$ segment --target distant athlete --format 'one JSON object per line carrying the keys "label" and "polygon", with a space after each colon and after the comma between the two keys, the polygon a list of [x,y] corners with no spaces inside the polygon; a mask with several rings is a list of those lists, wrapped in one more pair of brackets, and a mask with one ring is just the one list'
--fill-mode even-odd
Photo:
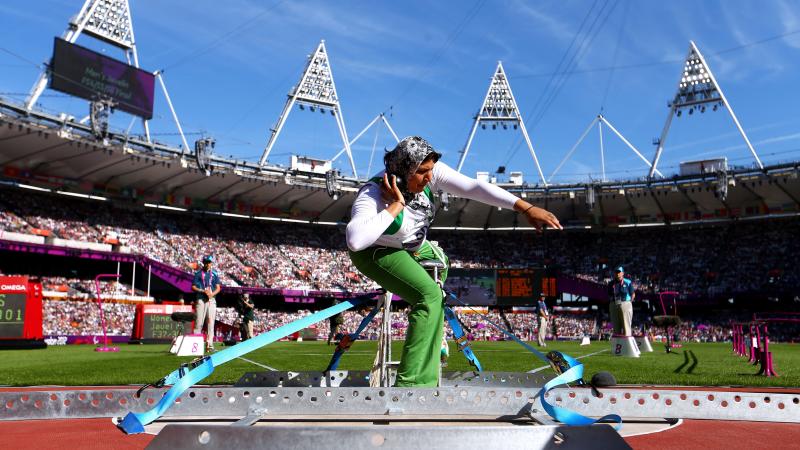
{"label": "distant athlete", "polygon": [[389,291],[399,295],[410,305],[409,324],[395,386],[405,387],[418,386],[434,387],[438,385],[444,317],[443,293],[440,287],[419,263],[424,260],[439,260],[446,266],[440,273],[441,283],[446,279],[449,261],[442,249],[425,238],[436,213],[435,195],[440,191],[493,206],[516,211],[524,215],[529,223],[539,229],[543,227],[562,228],[554,214],[531,204],[492,184],[474,179],[461,174],[439,161],[441,156],[424,138],[413,136],[402,139],[394,149],[384,155],[385,170],[362,186],[354,202],[346,233],[351,260],[359,271]]}
{"label": "distant athlete", "polygon": [[631,280],[624,277],[624,269],[620,266],[615,271],[615,278],[611,283],[610,293],[612,294],[612,298],[610,302],[610,317],[612,322],[614,335],[632,336],[632,328],[631,328],[633,312],[632,303],[635,298],[635,292],[633,284]]}
{"label": "distant athlete", "polygon": [[194,330],[194,334],[201,334],[204,322],[207,322],[206,334],[207,332],[207,351],[214,351],[214,326],[216,310],[216,305],[215,296],[221,291],[221,285],[218,274],[212,267],[214,260],[212,256],[208,255],[203,257],[202,261],[203,267],[195,273],[192,290],[197,293],[197,298],[195,306],[196,314]]}

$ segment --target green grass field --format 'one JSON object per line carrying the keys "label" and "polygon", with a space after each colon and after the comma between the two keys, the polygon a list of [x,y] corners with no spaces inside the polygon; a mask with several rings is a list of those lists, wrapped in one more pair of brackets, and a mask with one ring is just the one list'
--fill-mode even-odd
{"label": "green grass field", "polygon": [[[686,344],[674,354],[666,354],[661,345],[654,345],[654,353],[644,353],[640,359],[614,357],[608,351],[583,359],[586,378],[599,371],[611,371],[621,384],[686,385],[709,386],[769,386],[800,387],[800,352],[797,345],[773,344],[771,348],[779,377],[769,378],[754,375],[759,369],[732,354],[731,344],[715,344]],[[21,386],[46,385],[65,385],[69,386],[141,384],[157,380],[192,358],[179,358],[169,354],[167,345],[122,345],[118,354],[93,352],[93,345],[52,346],[43,350],[9,350],[0,352],[0,385]],[[325,369],[333,350],[323,342],[278,342],[249,354],[245,358],[282,370],[304,371]],[[538,359],[514,342],[475,342],[472,347],[486,370],[524,372],[544,365]],[[340,369],[365,370],[370,367],[376,351],[376,343],[358,341],[342,359]],[[203,384],[231,384],[247,371],[265,370],[243,360],[234,360],[216,370]],[[609,342],[596,342],[582,348],[575,342],[551,343],[546,350],[559,350],[576,357],[611,348]],[[447,371],[465,371],[471,368],[451,343],[451,354]],[[402,342],[395,342],[394,353],[400,355]],[[682,351],[693,351],[697,364]]]}

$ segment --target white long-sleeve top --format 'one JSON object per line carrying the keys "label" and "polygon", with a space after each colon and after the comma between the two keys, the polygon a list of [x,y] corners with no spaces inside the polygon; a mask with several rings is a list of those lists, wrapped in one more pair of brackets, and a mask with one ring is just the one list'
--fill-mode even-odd
{"label": "white long-sleeve top", "polygon": [[[382,172],[375,176],[382,181],[378,183],[371,181],[366,183],[358,193],[351,210],[351,219],[347,226],[346,235],[348,248],[353,251],[359,251],[374,245],[395,248],[404,248],[411,251],[419,249],[425,239],[436,212],[435,205],[424,192],[416,194],[407,204],[396,220],[387,210],[387,199],[382,198],[381,187],[383,176]],[[510,193],[492,184],[471,178],[457,172],[442,162],[436,162],[433,168],[431,181],[429,186],[434,196],[439,190],[461,197],[502,208],[512,209],[518,198]],[[391,234],[383,234],[395,220],[402,222],[399,229]]]}

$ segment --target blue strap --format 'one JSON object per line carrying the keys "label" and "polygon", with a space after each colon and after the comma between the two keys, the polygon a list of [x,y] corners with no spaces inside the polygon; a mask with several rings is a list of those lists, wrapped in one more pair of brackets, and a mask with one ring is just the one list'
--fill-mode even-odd
{"label": "blue strap", "polygon": [[377,305],[368,315],[364,317],[354,333],[352,333],[341,339],[325,371],[336,370],[343,354],[349,349],[353,342],[359,339],[361,334],[374,318],[377,313],[381,308]]}
{"label": "blue strap", "polygon": [[128,434],[135,434],[144,432],[144,426],[161,417],[165,412],[185,390],[201,381],[213,372],[214,368],[264,346],[330,317],[353,307],[367,302],[374,293],[357,298],[348,300],[264,333],[238,344],[197,360],[174,371],[158,382],[155,386],[173,385],[170,389],[152,409],[142,413],[129,412],[118,426]]}
{"label": "blue strap", "polygon": [[469,341],[464,331],[453,310],[446,306],[444,308],[445,316],[452,330],[457,342],[462,341],[466,343],[464,345],[458,343],[459,350],[462,352],[470,364],[474,366],[478,372],[482,372],[482,367],[477,357],[474,353],[469,345]]}
{"label": "blue strap", "polygon": [[567,384],[583,377],[583,364],[570,356],[562,353],[561,355],[572,367],[551,380],[542,387],[538,394],[543,407],[548,414],[556,420],[568,425],[577,426],[581,426],[592,425],[598,422],[614,422],[618,425],[613,426],[616,430],[620,429],[622,420],[620,416],[616,414],[609,414],[597,419],[593,419],[582,415],[570,410],[552,404],[548,402],[545,396],[549,391],[558,386],[563,384]]}
{"label": "blue strap", "polygon": [[[575,382],[583,379],[583,364],[570,356],[559,352],[558,356],[562,357],[568,364],[570,368],[562,372],[562,368],[557,365],[555,361],[520,339],[510,332],[496,324],[484,314],[472,310],[478,314],[489,324],[514,340],[543,361],[551,365],[560,374],[546,384],[539,392],[539,397],[543,407],[548,414],[555,419],[567,425],[590,425],[602,421],[612,421],[617,423],[615,429],[619,430],[621,422],[621,416],[614,414],[607,415],[595,420],[572,411],[550,404],[544,395],[555,387],[561,385]],[[449,296],[462,305],[469,307],[450,291]]]}

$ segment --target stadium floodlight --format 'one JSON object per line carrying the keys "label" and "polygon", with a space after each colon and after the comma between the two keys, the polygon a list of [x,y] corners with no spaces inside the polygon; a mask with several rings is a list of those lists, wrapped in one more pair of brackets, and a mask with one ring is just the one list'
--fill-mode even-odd
{"label": "stadium floodlight", "polygon": [[114,105],[113,101],[107,98],[100,98],[90,103],[90,126],[95,137],[99,140],[105,139],[108,135],[109,123],[109,119],[114,110]]}
{"label": "stadium floodlight", "polygon": [[189,211],[185,208],[175,207],[171,206],[148,203],[145,203],[144,206],[147,207],[156,209],[160,209],[178,211],[184,212]]}
{"label": "stadium floodlight", "polygon": [[658,162],[661,156],[673,117],[680,117],[683,110],[688,110],[688,115],[692,115],[697,108],[701,114],[705,112],[707,104],[712,104],[712,111],[716,111],[719,106],[725,106],[733,121],[760,169],[763,169],[763,165],[732,109],[722,90],[703,56],[693,41],[690,41],[689,51],[684,63],[679,80],[677,90],[672,101],[667,104],[670,109],[660,138],[658,146],[651,165],[648,177],[652,178],[656,172]]}
{"label": "stadium floodlight", "polygon": [[519,126],[544,186],[548,186],[547,181],[544,177],[536,154],[529,137],[502,64],[502,62],[498,62],[485,97],[478,112],[474,117],[474,122],[467,141],[463,150],[456,170],[460,173],[468,153],[476,131],[479,125],[486,130],[486,122],[490,122],[493,129],[497,129],[498,124],[502,125],[505,130],[510,122],[515,130]]}
{"label": "stadium floodlight", "polygon": [[440,203],[443,211],[447,211],[449,210],[450,202],[450,198],[448,193],[444,191],[440,190],[439,191]]}
{"label": "stadium floodlight", "polygon": [[591,211],[594,207],[596,200],[596,194],[595,189],[593,185],[587,185],[586,188],[586,204]]}
{"label": "stadium floodlight", "polygon": [[271,128],[271,133],[267,144],[259,161],[259,166],[263,167],[266,162],[281,131],[295,103],[308,106],[311,112],[315,112],[318,107],[323,115],[326,108],[331,110],[331,114],[336,120],[338,129],[351,165],[353,176],[357,178],[357,173],[348,138],[344,120],[327,53],[324,40],[322,40],[315,51],[309,58],[302,76],[298,84],[289,91],[287,101],[275,127]]}
{"label": "stadium floodlight", "polygon": [[338,200],[340,191],[339,185],[335,170],[330,170],[325,173],[325,177],[326,191],[329,196],[334,200]]}
{"label": "stadium floodlight", "polygon": [[222,212],[222,213],[219,214],[222,216],[236,218],[242,218],[246,219],[251,217],[250,216],[239,214]]}
{"label": "stadium floodlight", "polygon": [[105,201],[109,200],[105,197],[78,193],[58,190],[56,193],[62,195],[75,197],[96,200],[101,201]]}
{"label": "stadium floodlight", "polygon": [[16,186],[22,188],[26,189],[31,190],[46,192],[52,192],[51,189],[44,188],[36,186],[21,183],[17,183]]}
{"label": "stadium floodlight", "polygon": [[210,137],[204,137],[195,141],[195,158],[198,169],[205,173],[206,177],[211,175],[211,168],[210,163],[211,151],[215,146],[215,140]]}

